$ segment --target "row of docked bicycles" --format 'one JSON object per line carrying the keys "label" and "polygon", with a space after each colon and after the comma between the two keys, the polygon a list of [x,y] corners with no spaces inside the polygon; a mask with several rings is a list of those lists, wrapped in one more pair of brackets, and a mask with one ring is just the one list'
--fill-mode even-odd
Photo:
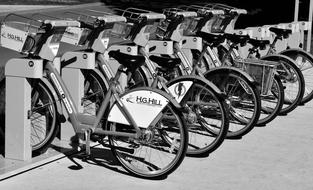
{"label": "row of docked bicycles", "polygon": [[[1,38],[6,37],[5,41],[1,40],[1,46],[17,51],[25,55],[22,59],[28,64],[32,60],[42,60],[43,64],[44,78],[28,80],[32,87],[30,116],[32,125],[31,134],[32,149],[34,153],[44,152],[59,132],[61,124],[67,120],[71,123],[76,134],[85,141],[86,155],[90,155],[90,140],[110,147],[114,155],[128,172],[144,178],[154,178],[168,175],[180,165],[185,156],[206,156],[218,148],[226,138],[239,138],[247,134],[257,125],[266,125],[278,115],[286,115],[298,106],[311,100],[313,96],[309,81],[304,78],[301,65],[297,61],[300,56],[303,63],[310,64],[306,69],[310,69],[313,59],[311,55],[300,49],[295,50],[291,49],[279,54],[275,52],[275,43],[280,39],[287,38],[291,31],[277,28],[270,29],[276,36],[274,42],[254,39],[248,36],[223,32],[225,28],[244,10],[220,4],[182,6],[164,9],[161,13],[136,8],[114,9],[110,13],[97,10],[86,10],[82,13],[69,11],[58,17],[51,14],[34,14],[29,17],[13,14],[6,15],[1,24]],[[78,65],[84,78],[84,95],[81,99],[83,110],[81,114],[77,108],[59,69],[54,63],[61,43],[67,43],[77,47],[80,51],[69,51],[61,55],[61,67],[73,64]],[[241,57],[238,47],[248,44],[252,45],[246,58]],[[268,55],[261,57],[259,51],[269,45]],[[62,107],[68,114],[63,114]],[[87,57],[92,54],[93,60]],[[115,71],[113,65],[119,67]]]}

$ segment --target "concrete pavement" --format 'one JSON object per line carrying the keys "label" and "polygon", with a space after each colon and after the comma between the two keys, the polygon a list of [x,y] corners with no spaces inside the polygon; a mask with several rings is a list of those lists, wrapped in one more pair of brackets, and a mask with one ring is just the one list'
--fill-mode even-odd
{"label": "concrete pavement", "polygon": [[77,190],[90,189],[125,189],[129,190],[148,189],[152,190],[156,189],[169,190],[178,189],[185,190],[201,190],[205,189],[224,190],[228,189],[235,190],[313,190],[313,148],[312,150],[313,138],[312,134],[313,112],[313,101],[309,104],[299,107],[287,116],[280,116],[265,127],[257,127],[248,134],[239,140],[226,140],[220,148],[214,152],[209,157],[199,158],[194,158],[186,157],[181,166],[172,174],[165,179],[156,181],[140,179],[129,175],[119,167],[109,151],[96,148],[92,150],[96,159],[85,162],[77,156],[63,158],[8,179],[0,181],[0,189],[11,190],[23,188],[24,190],[43,189],[73,189]]}

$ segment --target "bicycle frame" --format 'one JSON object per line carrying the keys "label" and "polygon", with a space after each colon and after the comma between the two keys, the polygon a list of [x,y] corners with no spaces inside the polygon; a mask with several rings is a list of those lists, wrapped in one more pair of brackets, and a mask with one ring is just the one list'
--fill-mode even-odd
{"label": "bicycle frame", "polygon": [[[110,83],[108,91],[96,117],[87,115],[83,115],[79,114],[75,106],[74,106],[72,98],[65,84],[60,75],[52,63],[48,61],[46,64],[45,69],[46,70],[48,79],[53,83],[55,90],[61,99],[65,107],[70,119],[74,129],[76,133],[83,133],[88,130],[90,130],[95,133],[108,135],[112,135],[132,137],[136,138],[140,134],[140,130],[138,126],[125,106],[119,97],[117,90],[114,84],[114,80],[118,79],[120,73],[118,72],[114,79]],[[129,123],[133,126],[137,133],[135,135],[127,133],[111,131],[107,130],[100,129],[97,127],[100,121],[104,114],[105,110],[108,106],[110,102],[111,97],[114,97],[116,105],[118,106]]]}

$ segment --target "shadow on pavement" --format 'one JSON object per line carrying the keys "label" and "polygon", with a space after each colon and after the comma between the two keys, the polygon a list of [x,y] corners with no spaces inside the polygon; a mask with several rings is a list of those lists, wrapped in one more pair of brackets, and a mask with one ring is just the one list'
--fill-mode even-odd
{"label": "shadow on pavement", "polygon": [[[123,169],[123,168],[110,149],[110,145],[106,144],[102,144],[104,145],[97,145],[102,147],[101,148],[97,147],[92,147],[91,150],[91,155],[86,155],[84,151],[84,150],[77,152],[73,150],[77,148],[78,147],[73,145],[73,149],[66,149],[64,147],[60,147],[53,145],[51,148],[55,149],[57,151],[63,152],[67,152],[69,153],[65,153],[66,157],[71,161],[73,162],[73,165],[69,166],[68,168],[72,170],[80,170],[84,167],[75,160],[78,159],[83,162],[93,165],[98,166],[117,172],[121,174],[126,175],[137,178],[141,178],[130,173]],[[167,178],[167,176],[163,177],[150,179],[148,180],[163,180]]]}

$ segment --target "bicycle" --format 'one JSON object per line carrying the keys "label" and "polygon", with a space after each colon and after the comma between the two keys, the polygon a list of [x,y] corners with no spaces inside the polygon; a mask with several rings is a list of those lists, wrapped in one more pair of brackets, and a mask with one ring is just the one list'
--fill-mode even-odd
{"label": "bicycle", "polygon": [[[286,56],[279,54],[270,54],[272,55],[262,56],[261,60],[271,61],[281,63],[278,67],[279,73],[285,89],[284,92],[285,92],[284,97],[285,98],[283,107],[279,113],[281,115],[285,115],[287,114],[296,108],[302,99],[304,92],[304,81],[303,76],[300,71],[292,60]],[[227,6],[220,4],[209,4],[207,5],[222,9],[229,13],[228,20],[223,23],[223,26],[220,26],[220,28],[227,28],[227,24],[232,26],[229,28],[233,28],[237,19],[241,12],[235,12],[236,8]],[[220,49],[218,50],[221,59],[227,53],[229,46],[226,42],[225,46],[221,45],[218,48]],[[237,58],[235,57],[240,57],[240,53],[234,48],[231,50],[235,53],[231,53],[232,59]],[[234,12],[236,13],[231,13],[231,11]]]}
{"label": "bicycle", "polygon": [[[143,61],[143,57],[137,57],[130,60],[125,60],[109,83],[109,87],[104,100],[96,116],[80,113],[78,113],[70,94],[66,86],[59,73],[52,62],[56,55],[57,48],[63,34],[67,27],[80,27],[80,22],[69,20],[46,20],[40,21],[14,14],[9,14],[3,19],[1,32],[9,32],[14,33],[14,31],[24,32],[27,37],[24,41],[23,48],[10,46],[10,44],[2,44],[2,46],[24,53],[26,62],[36,59],[42,60],[46,77],[39,80],[30,80],[32,91],[32,101],[31,118],[36,114],[40,114],[45,109],[45,114],[49,114],[49,117],[57,123],[59,114],[56,107],[57,102],[62,101],[76,134],[83,136],[86,143],[86,156],[91,155],[90,143],[90,139],[93,135],[103,139],[107,135],[113,154],[125,169],[132,174],[145,178],[151,178],[162,177],[168,175],[172,172],[180,165],[184,158],[187,147],[188,137],[184,121],[181,114],[180,106],[175,103],[169,95],[160,90],[147,87],[136,88],[119,95],[116,85],[119,78],[124,69],[140,67]],[[42,146],[48,146],[55,135],[47,136]],[[98,126],[103,117],[106,119],[105,125]],[[51,125],[51,132],[55,133],[57,125]],[[41,104],[39,100],[46,100],[50,104]],[[15,17],[17,21],[8,21],[10,17]],[[112,98],[114,99],[114,104],[110,105]],[[24,22],[20,22],[19,19],[24,19]],[[141,117],[144,112],[145,118]],[[166,135],[167,141],[163,140]],[[53,94],[57,94],[57,98]]]}
{"label": "bicycle", "polygon": [[269,28],[270,31],[275,34],[275,35],[274,39],[270,45],[266,55],[270,55],[277,54],[284,55],[292,59],[296,64],[296,65],[300,70],[304,78],[304,83],[305,89],[303,97],[301,101],[300,102],[302,105],[308,102],[313,99],[313,87],[311,83],[312,70],[311,70],[313,63],[313,58],[312,54],[309,53],[300,48],[288,48],[288,46],[287,45],[287,49],[280,52],[277,52],[275,46],[278,40],[281,40],[286,38],[290,35],[292,31],[288,29],[281,29],[273,27]]}
{"label": "bicycle", "polygon": [[[172,44],[170,40],[165,41],[154,38],[156,34],[156,27],[150,31],[150,37],[148,42],[148,46],[142,47],[144,46],[139,47],[139,51],[146,59],[146,67],[142,68],[141,73],[145,73],[140,78],[135,79],[137,84],[139,81],[148,81],[146,84],[155,87],[163,84],[163,89],[169,88],[168,89],[179,101],[183,99],[182,103],[190,107],[197,116],[198,123],[200,123],[200,126],[196,127],[196,125],[191,126],[189,133],[190,140],[187,154],[191,155],[201,155],[210,153],[217,149],[222,143],[228,129],[228,125],[227,106],[220,91],[211,83],[195,75],[175,77],[172,74],[180,64],[181,60],[164,56],[159,56],[158,53],[170,55],[173,51],[171,44]],[[187,93],[184,98],[177,97],[177,93],[173,87],[179,85],[183,88],[182,83],[186,84],[191,83],[192,80],[193,82],[188,91],[189,95]],[[199,146],[196,141],[198,141],[204,136],[196,136],[196,133],[202,133],[206,131],[206,136],[214,137],[212,142],[208,139],[203,141],[206,145]],[[150,11],[132,8],[128,8],[127,11],[138,11],[148,12]],[[200,100],[203,103],[199,104],[199,100],[195,101],[196,97],[205,97],[206,101]],[[169,50],[168,52],[161,49],[166,42]],[[164,85],[168,80],[167,87],[164,87]],[[154,79],[149,81],[146,78],[151,78]],[[186,97],[193,98],[189,101]],[[137,36],[144,35],[139,33]],[[200,106],[201,104],[207,106]]]}
{"label": "bicycle", "polygon": [[[232,138],[236,138],[241,137],[251,131],[258,120],[260,113],[260,99],[255,82],[248,74],[239,69],[228,67],[216,67],[214,68],[204,67],[204,65],[200,60],[203,58],[196,58],[200,54],[204,54],[209,47],[205,46],[207,37],[193,31],[200,30],[205,26],[214,27],[208,22],[212,17],[212,13],[220,14],[220,11],[213,11],[205,9],[201,9],[201,14],[205,14],[200,17],[185,22],[184,27],[176,27],[168,28],[168,32],[163,36],[173,33],[171,30],[181,30],[180,35],[185,34],[183,41],[188,41],[189,37],[191,42],[197,36],[201,37],[201,48],[195,48],[200,45],[195,45],[196,47],[183,49],[180,45],[181,41],[175,42],[175,50],[176,56],[182,60],[182,68],[180,73],[195,74],[202,76],[212,82],[227,95],[227,101],[229,101],[230,109],[230,125],[227,137]],[[191,50],[194,58],[193,64],[186,56],[185,50]],[[249,109],[245,108],[240,102],[244,102],[249,105]],[[180,7],[176,12],[183,12]],[[245,101],[242,99],[236,97],[246,97]],[[191,35],[191,31],[195,32]],[[179,32],[175,32],[175,34],[179,34]],[[238,93],[242,95],[238,96]]]}
{"label": "bicycle", "polygon": [[[281,115],[285,115],[289,113],[297,107],[302,99],[304,92],[304,79],[302,74],[299,68],[298,69],[293,60],[286,56],[277,54],[273,54],[257,58],[261,60],[271,61],[279,63],[277,67],[277,72],[279,77],[283,84],[284,88],[284,103],[282,108],[279,113]],[[235,48],[228,49],[229,45],[227,48],[220,46],[219,48],[220,56],[222,57],[226,55],[225,52],[232,51],[230,54],[232,60],[242,57],[241,56],[240,52]],[[250,55],[251,57],[251,52]]]}
{"label": "bicycle", "polygon": [[[312,73],[311,69],[313,64],[313,58],[312,54],[302,49],[302,44],[299,44],[299,48],[290,48],[287,43],[286,49],[279,52],[278,53],[275,47],[278,40],[288,39],[286,38],[293,32],[289,29],[280,29],[276,27],[268,27],[270,33],[274,34],[274,38],[267,50],[261,52],[263,56],[270,55],[274,55],[278,54],[286,56],[290,58],[294,61],[296,65],[301,71],[304,77],[305,89],[303,97],[299,104],[303,105],[308,102],[313,98],[313,91],[312,93],[313,88],[311,84],[311,80]],[[225,26],[227,32],[232,32],[236,31],[235,27],[234,27],[236,22],[238,18],[241,14],[247,14],[247,11],[240,11],[233,15],[232,21],[224,24],[228,24],[228,26]],[[223,8],[224,10],[228,10],[229,13],[232,10],[236,10],[237,8],[221,4],[215,4],[214,8],[215,7]],[[271,28],[276,28],[274,33]],[[283,59],[285,58],[280,58]]]}
{"label": "bicycle", "polygon": [[[121,90],[128,90],[140,86],[144,86],[148,85],[154,88],[161,88],[174,97],[181,106],[185,108],[185,119],[188,124],[189,140],[189,145],[187,151],[187,155],[191,155],[195,156],[206,155],[212,152],[219,147],[224,138],[227,131],[228,125],[227,108],[218,89],[214,88],[213,84],[207,82],[200,78],[194,77],[180,77],[175,80],[167,81],[161,76],[165,73],[157,72],[153,77],[154,81],[149,85],[141,80],[147,80],[147,78],[142,77],[140,82],[135,78],[137,70],[128,70],[126,73],[128,79],[134,79],[132,80],[128,80],[127,85],[121,88]],[[107,30],[108,37],[117,35],[122,38],[142,39],[140,40],[132,40],[139,46],[140,44],[144,44],[143,39],[148,33],[146,28],[152,27],[156,21],[157,24],[158,18],[162,18],[165,16],[159,13],[145,12],[135,13],[130,8],[122,11],[124,17],[126,13],[131,15],[127,16],[134,18],[134,23],[130,29],[127,28],[127,23],[116,23],[119,27],[113,27],[109,33]],[[107,48],[100,51],[94,48],[94,44],[100,43],[103,37],[99,39],[98,35],[91,35],[86,37],[89,38],[92,43],[88,44],[90,51],[96,52],[97,56],[102,58],[96,61],[98,66],[96,69],[99,76],[103,75],[103,79],[107,79],[114,73],[110,66],[109,60],[103,56],[108,52],[114,52],[115,58],[118,62],[123,62],[123,58],[131,60],[133,55],[129,55],[121,50],[122,45],[118,50],[110,50],[110,44]],[[178,63],[177,60],[166,60],[160,60],[160,64],[169,66],[170,67],[174,66]],[[182,94],[178,95],[177,90],[178,86],[183,89]],[[113,22],[113,17],[117,18],[122,17],[117,15],[109,15],[109,16]],[[211,109],[211,117],[209,114],[210,112],[206,111],[207,115],[203,115],[204,111]],[[84,27],[87,23],[80,19],[79,20]],[[200,100],[203,95],[207,103]],[[209,130],[215,130],[214,136]],[[133,31],[131,36],[128,35],[127,29],[131,33]],[[143,65],[140,69],[141,71],[147,65]],[[213,110],[216,110],[216,113],[212,114]],[[92,30],[99,30],[101,29],[94,28]],[[207,106],[200,106],[201,103]],[[96,77],[102,80],[102,77]],[[199,92],[195,93],[195,91],[199,90]],[[197,98],[199,100],[191,100]],[[214,106],[213,102],[217,102]],[[192,96],[196,94],[198,96]],[[200,97],[200,92],[202,92]]]}
{"label": "bicycle", "polygon": [[[207,4],[203,6],[194,5],[188,6],[187,5],[187,9],[191,9],[198,10],[199,16],[210,18],[206,24],[201,24],[201,20],[197,23],[193,29],[193,32],[197,31],[201,31],[201,35],[206,36],[207,41],[205,46],[206,52],[202,52],[201,57],[205,69],[210,67],[214,67],[224,65],[229,65],[236,66],[233,62],[223,63],[226,59],[222,61],[219,59],[223,59],[222,56],[217,54],[213,49],[216,49],[220,44],[224,44],[226,39],[227,35],[224,36],[224,31],[234,26],[239,14],[244,14],[247,12],[245,10],[220,4]],[[268,84],[273,84],[269,92],[266,91],[267,87],[263,82],[268,80],[264,80],[264,76],[260,76],[256,77],[256,75],[260,75],[262,73],[257,73],[250,68],[259,69],[264,69],[264,63],[261,67],[261,61],[256,62],[251,60],[242,60],[236,63],[240,67],[244,66],[244,69],[249,72],[252,76],[257,78],[258,84],[263,90],[260,91],[261,103],[261,113],[257,125],[265,125],[274,119],[280,111],[282,107],[282,103],[284,95],[280,80],[276,75],[273,80],[271,79],[267,81],[270,83]],[[227,49],[224,52],[226,55],[230,53]],[[268,68],[267,71],[271,71],[273,69]],[[216,9],[220,12],[215,13]],[[204,14],[207,12],[212,14]],[[242,43],[246,43],[244,39]],[[211,32],[215,33],[217,34],[211,34]],[[248,67],[251,70],[247,70]],[[232,35],[228,35],[230,37]]]}

